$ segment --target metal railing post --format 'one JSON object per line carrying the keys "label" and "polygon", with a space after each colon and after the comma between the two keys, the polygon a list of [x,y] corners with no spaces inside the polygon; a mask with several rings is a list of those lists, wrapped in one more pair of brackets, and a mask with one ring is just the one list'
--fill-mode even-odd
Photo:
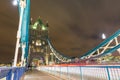
{"label": "metal railing post", "polygon": [[14,72],[14,80],[19,80],[18,77],[18,72],[17,68]]}
{"label": "metal railing post", "polygon": [[67,72],[68,80],[70,80],[69,70],[69,66],[67,66]]}
{"label": "metal railing post", "polygon": [[17,68],[14,73],[14,80],[20,80],[21,77],[25,71],[25,69],[23,68]]}
{"label": "metal railing post", "polygon": [[106,67],[107,72],[108,80],[112,80],[110,78],[110,75],[108,67]]}
{"label": "metal railing post", "polygon": [[82,75],[82,67],[80,65],[79,69],[80,67],[80,80],[83,80]]}
{"label": "metal railing post", "polygon": [[61,80],[62,76],[61,65],[60,68],[60,80]]}
{"label": "metal railing post", "polygon": [[6,77],[6,80],[11,80],[12,78],[12,69],[11,69]]}

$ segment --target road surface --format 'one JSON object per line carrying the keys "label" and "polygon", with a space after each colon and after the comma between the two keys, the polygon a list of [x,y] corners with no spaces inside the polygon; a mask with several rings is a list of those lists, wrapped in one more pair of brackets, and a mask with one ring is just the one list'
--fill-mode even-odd
{"label": "road surface", "polygon": [[22,77],[21,80],[63,80],[59,78],[51,75],[44,72],[39,71],[34,69],[35,70],[30,70],[25,73]]}

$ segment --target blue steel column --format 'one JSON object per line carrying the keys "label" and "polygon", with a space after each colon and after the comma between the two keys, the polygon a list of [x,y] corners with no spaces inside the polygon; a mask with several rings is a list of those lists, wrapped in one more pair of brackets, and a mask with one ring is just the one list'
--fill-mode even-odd
{"label": "blue steel column", "polygon": [[[30,0],[26,0],[26,6],[24,11],[22,20],[21,33],[21,40],[20,41],[22,49],[22,53],[24,57],[24,60],[25,58],[27,62],[28,53],[29,45],[29,31],[30,17]],[[24,61],[23,65],[25,63]],[[22,47],[23,46],[25,47]]]}
{"label": "blue steel column", "polygon": [[27,60],[28,55],[28,51],[29,45],[28,46],[29,40],[29,31],[30,17],[30,0],[18,0],[19,5],[18,3],[19,13],[19,17],[20,17],[18,30],[17,33],[16,50],[15,48],[15,51],[14,62],[13,66],[15,67],[17,63],[18,54],[19,48],[19,44],[21,48],[22,46],[22,64],[25,64],[25,62],[23,62],[26,58]]}
{"label": "blue steel column", "polygon": [[18,1],[19,5],[18,3],[19,11],[19,24],[17,34],[16,46],[15,50],[14,61],[13,66],[16,67],[18,57],[18,53],[20,45],[21,32],[22,22],[23,18],[22,20],[24,12],[24,8],[26,7],[26,3],[22,0],[20,0]]}

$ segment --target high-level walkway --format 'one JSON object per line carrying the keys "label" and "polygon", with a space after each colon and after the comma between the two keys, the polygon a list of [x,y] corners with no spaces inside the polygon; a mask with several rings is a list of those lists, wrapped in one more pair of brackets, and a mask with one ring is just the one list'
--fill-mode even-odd
{"label": "high-level walkway", "polygon": [[21,79],[22,80],[62,80],[60,78],[53,76],[41,71],[39,71],[35,69],[31,70],[29,70],[25,73]]}

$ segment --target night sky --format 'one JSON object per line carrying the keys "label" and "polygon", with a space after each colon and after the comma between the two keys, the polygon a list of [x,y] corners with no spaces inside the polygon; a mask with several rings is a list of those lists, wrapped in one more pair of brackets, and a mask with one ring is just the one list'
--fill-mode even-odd
{"label": "night sky", "polygon": [[[40,16],[44,22],[48,21],[49,25],[49,34],[50,38],[53,43],[53,44],[57,50],[69,56],[79,56],[85,53],[96,46],[101,42],[103,41],[101,38],[101,34],[104,33],[105,33],[107,37],[108,37],[118,30],[120,26],[120,0],[31,0],[31,16],[33,19],[33,21],[38,20],[36,19]],[[12,5],[12,0],[0,0],[0,63],[6,63],[12,61],[12,60],[14,57],[15,48],[16,40],[16,35],[18,27],[19,17],[18,11],[17,7]]]}

